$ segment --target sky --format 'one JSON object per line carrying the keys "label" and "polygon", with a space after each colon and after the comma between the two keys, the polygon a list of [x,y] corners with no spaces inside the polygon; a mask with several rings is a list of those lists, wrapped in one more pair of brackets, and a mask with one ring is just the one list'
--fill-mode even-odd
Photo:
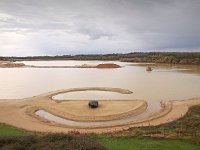
{"label": "sky", "polygon": [[114,53],[121,53],[147,51],[196,51],[200,52],[200,0],[0,0],[0,56],[24,56],[47,55],[101,54]]}

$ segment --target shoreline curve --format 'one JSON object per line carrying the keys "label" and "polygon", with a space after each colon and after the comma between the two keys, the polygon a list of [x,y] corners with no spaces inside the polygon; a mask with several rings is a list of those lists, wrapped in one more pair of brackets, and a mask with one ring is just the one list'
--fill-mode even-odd
{"label": "shoreline curve", "polygon": [[[93,133],[112,132],[122,130],[124,130],[135,127],[150,126],[154,126],[162,124],[167,123],[180,118],[184,116],[187,112],[190,107],[196,105],[200,105],[200,98],[190,99],[186,100],[162,101],[161,104],[161,109],[157,112],[146,118],[138,121],[133,121],[128,123],[116,125],[105,126],[83,127],[72,127],[56,123],[42,118],[37,118],[32,112],[32,115],[26,115],[31,110],[37,110],[43,108],[40,106],[45,106],[48,108],[53,108],[54,105],[63,104],[56,102],[51,98],[59,93],[63,93],[75,90],[91,90],[91,86],[87,88],[76,88],[60,90],[46,93],[36,96],[28,98],[18,100],[14,99],[7,101],[0,101],[0,122],[14,126],[20,128],[31,131],[42,132],[63,132],[78,131],[81,133]],[[102,90],[102,89],[118,91],[123,94],[127,94],[132,92],[127,90],[122,90],[118,88],[94,87],[98,90]]]}

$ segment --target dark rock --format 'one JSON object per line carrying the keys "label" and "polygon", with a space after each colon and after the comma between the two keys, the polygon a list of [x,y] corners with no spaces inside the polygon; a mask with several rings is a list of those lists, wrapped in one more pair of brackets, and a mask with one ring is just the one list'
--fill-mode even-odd
{"label": "dark rock", "polygon": [[94,100],[90,100],[88,104],[89,107],[93,108],[97,108],[98,106],[98,101]]}
{"label": "dark rock", "polygon": [[146,69],[146,71],[152,71],[152,68],[148,66]]}

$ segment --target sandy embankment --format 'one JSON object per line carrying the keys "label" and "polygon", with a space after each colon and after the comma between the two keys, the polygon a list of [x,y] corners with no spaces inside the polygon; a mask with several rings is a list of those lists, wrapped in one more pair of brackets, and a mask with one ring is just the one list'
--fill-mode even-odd
{"label": "sandy embankment", "polygon": [[17,63],[10,61],[0,61],[0,68],[10,68],[23,67],[26,65],[22,63]]}
{"label": "sandy embankment", "polygon": [[105,63],[105,64],[91,65],[83,64],[85,65],[77,66],[79,68],[97,68],[101,69],[112,68],[118,68],[122,67],[118,65],[113,63]]}
{"label": "sandy embankment", "polygon": [[[52,106],[47,107],[47,103],[40,103],[38,108],[42,109],[52,114],[60,117],[63,118],[76,121],[87,122],[103,121],[114,120],[125,118],[131,115],[132,116],[137,115],[141,113],[146,109],[147,105],[144,101],[136,100],[103,100],[99,101],[99,107],[96,109],[92,109],[88,107],[88,100],[67,100],[69,101],[65,101],[57,103],[56,103]],[[33,114],[33,113],[38,109],[34,108],[29,112],[29,115]]]}
{"label": "sandy embankment", "polygon": [[26,67],[37,68],[90,68],[105,69],[109,69],[120,68],[122,67],[118,65],[113,63],[104,63],[106,64],[91,65],[85,64],[81,65],[69,66],[40,66],[30,65],[26,65]]}
{"label": "sandy embankment", "polygon": [[[76,105],[74,101],[59,102],[52,100],[52,96],[58,94],[72,91],[87,90],[95,89],[98,90],[106,90],[124,93],[128,93],[131,91],[121,89],[111,88],[77,88],[73,89],[61,90],[47,93],[37,96],[25,99],[18,100],[14,100],[0,101],[0,122],[3,123],[9,124],[16,127],[25,129],[26,130],[42,132],[61,132],[78,131],[83,133],[87,132],[94,132],[98,133],[103,132],[112,132],[112,131],[128,129],[132,127],[149,126],[153,126],[169,122],[177,119],[184,116],[188,110],[191,106],[200,104],[200,98],[193,99],[181,101],[166,101],[161,103],[162,109],[158,112],[142,120],[135,122],[133,121],[125,124],[115,125],[110,124],[105,126],[103,125],[98,126],[82,127],[78,127],[63,125],[45,119],[35,115],[35,111],[39,109],[43,109],[53,114],[67,118],[71,115],[71,119],[83,121],[88,121],[88,116],[90,116],[89,120],[96,117],[101,120],[102,118],[105,120],[110,119],[108,120],[119,119],[114,117],[120,117],[121,114],[123,114],[122,118],[137,114],[136,112],[126,113],[133,110],[138,110],[132,108],[141,108],[142,102],[144,101],[134,101],[137,103],[126,101],[117,101],[119,102],[111,101],[109,105],[108,102],[102,102],[102,106],[105,105],[105,107],[100,108],[96,110],[91,110],[96,112],[94,113],[89,110],[92,108],[86,107],[87,103],[81,102],[78,101]],[[115,107],[111,108],[113,104]],[[119,107],[123,105],[125,107]],[[76,118],[72,117],[76,116]],[[74,110],[79,109],[81,110]]]}
{"label": "sandy embankment", "polygon": [[9,68],[24,67],[39,68],[92,68],[105,69],[109,69],[120,68],[122,67],[118,65],[113,63],[108,63],[95,65],[91,65],[85,64],[78,66],[77,65],[73,66],[43,66],[27,65],[23,64],[25,63],[20,63],[9,61],[0,61],[0,68]]}

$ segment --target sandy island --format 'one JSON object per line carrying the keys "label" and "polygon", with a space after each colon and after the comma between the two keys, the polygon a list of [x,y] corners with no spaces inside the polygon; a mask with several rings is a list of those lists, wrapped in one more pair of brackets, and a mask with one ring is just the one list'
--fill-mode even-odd
{"label": "sandy island", "polygon": [[69,66],[43,66],[27,65],[23,64],[25,63],[21,63],[10,61],[0,61],[0,68],[14,68],[19,67],[17,68],[23,67],[38,68],[91,68],[104,69],[108,69],[121,68],[121,66],[113,63],[106,63],[95,65],[91,65],[85,64],[81,65]]}
{"label": "sandy island", "polygon": [[21,63],[17,63],[10,61],[0,61],[0,68],[12,68],[21,67],[25,67],[25,64]]}
{"label": "sandy island", "polygon": [[90,68],[105,69],[111,69],[120,68],[122,67],[118,65],[113,63],[104,63],[106,64],[91,65],[85,64],[81,65],[69,66],[40,66],[30,65],[26,65],[26,67],[37,68]]}
{"label": "sandy island", "polygon": [[113,100],[107,101],[100,101],[100,107],[92,111],[91,108],[87,107],[87,101],[71,101],[69,100],[60,102],[52,100],[52,96],[62,93],[74,91],[95,90],[108,91],[117,92],[125,94],[131,93],[131,91],[115,88],[104,88],[92,87],[90,88],[78,88],[62,90],[47,93],[36,96],[30,98],[15,100],[0,100],[0,122],[4,123],[20,128],[31,131],[42,132],[63,132],[78,131],[82,133],[88,133],[95,132],[93,133],[111,132],[115,131],[128,129],[132,127],[149,126],[153,126],[161,124],[170,122],[179,118],[183,117],[191,106],[200,104],[200,98],[193,99],[180,101],[165,101],[161,102],[161,110],[142,120],[137,121],[133,121],[128,123],[117,125],[112,125],[112,123],[108,126],[103,126],[77,127],[72,126],[64,125],[51,121],[45,119],[36,115],[35,112],[38,110],[42,109],[57,116],[68,119],[79,121],[84,121],[89,122],[95,119],[99,121],[113,120],[132,116],[140,114],[146,110],[146,102],[141,100],[135,100],[131,101],[125,100],[117,101]]}

